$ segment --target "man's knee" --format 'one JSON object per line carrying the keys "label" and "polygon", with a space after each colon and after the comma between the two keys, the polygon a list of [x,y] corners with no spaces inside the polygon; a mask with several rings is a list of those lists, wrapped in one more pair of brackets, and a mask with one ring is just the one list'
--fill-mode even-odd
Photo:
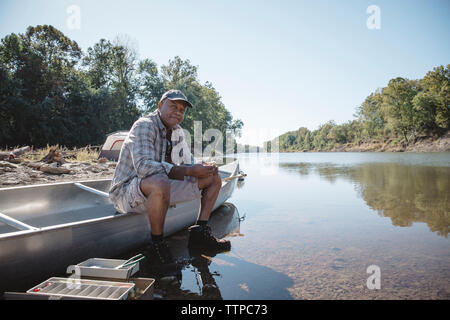
{"label": "man's knee", "polygon": [[222,181],[219,175],[218,174],[214,174],[210,179],[211,179],[210,182],[207,187],[209,188],[220,189],[222,184]]}
{"label": "man's knee", "polygon": [[170,197],[170,181],[166,174],[159,174],[157,175],[150,176],[141,180],[141,189],[147,198],[152,197],[156,197],[160,198],[165,201],[169,201]]}

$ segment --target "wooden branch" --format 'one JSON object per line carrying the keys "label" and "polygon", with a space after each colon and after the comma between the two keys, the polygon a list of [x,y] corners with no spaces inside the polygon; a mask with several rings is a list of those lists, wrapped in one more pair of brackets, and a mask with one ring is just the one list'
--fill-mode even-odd
{"label": "wooden branch", "polygon": [[57,162],[60,164],[64,163],[66,162],[58,150],[54,147],[50,147],[49,152],[45,157],[38,161],[48,163]]}
{"label": "wooden branch", "polygon": [[0,152],[0,160],[6,160],[10,158],[11,152]]}

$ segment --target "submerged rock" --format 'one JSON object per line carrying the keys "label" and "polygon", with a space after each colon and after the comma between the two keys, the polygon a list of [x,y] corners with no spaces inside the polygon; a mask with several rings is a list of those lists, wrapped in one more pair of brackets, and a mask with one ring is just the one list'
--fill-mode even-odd
{"label": "submerged rock", "polygon": [[162,285],[166,285],[171,284],[175,281],[179,282],[175,276],[165,276],[167,277],[162,277],[160,280],[160,284]]}

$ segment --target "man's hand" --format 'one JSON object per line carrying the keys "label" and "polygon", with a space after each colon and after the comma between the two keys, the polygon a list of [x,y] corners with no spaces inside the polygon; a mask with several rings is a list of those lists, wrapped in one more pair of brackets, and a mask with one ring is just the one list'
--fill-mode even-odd
{"label": "man's hand", "polygon": [[186,176],[191,176],[199,178],[203,178],[217,174],[218,170],[219,169],[215,166],[209,165],[196,164],[192,166],[187,168]]}
{"label": "man's hand", "polygon": [[216,162],[215,161],[209,162],[202,161],[202,165],[205,166],[216,166]]}

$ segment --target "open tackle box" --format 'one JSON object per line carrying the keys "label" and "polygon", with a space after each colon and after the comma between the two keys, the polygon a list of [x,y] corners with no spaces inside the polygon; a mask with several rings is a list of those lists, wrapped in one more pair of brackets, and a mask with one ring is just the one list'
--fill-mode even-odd
{"label": "open tackle box", "polygon": [[152,300],[155,280],[150,278],[131,278],[139,269],[139,261],[126,265],[131,259],[127,260],[123,260],[92,258],[76,265],[72,265],[67,268],[67,273],[74,273],[71,277],[67,278],[53,277],[29,289],[26,293],[8,292],[4,294],[4,299],[17,300],[25,299],[30,300],[104,300]]}
{"label": "open tackle box", "polygon": [[60,297],[92,299],[123,300],[127,298],[131,290],[135,287],[135,283],[126,283],[102,281],[67,278],[61,278],[53,277],[30,289],[26,293],[33,295],[44,295],[55,298]]}

